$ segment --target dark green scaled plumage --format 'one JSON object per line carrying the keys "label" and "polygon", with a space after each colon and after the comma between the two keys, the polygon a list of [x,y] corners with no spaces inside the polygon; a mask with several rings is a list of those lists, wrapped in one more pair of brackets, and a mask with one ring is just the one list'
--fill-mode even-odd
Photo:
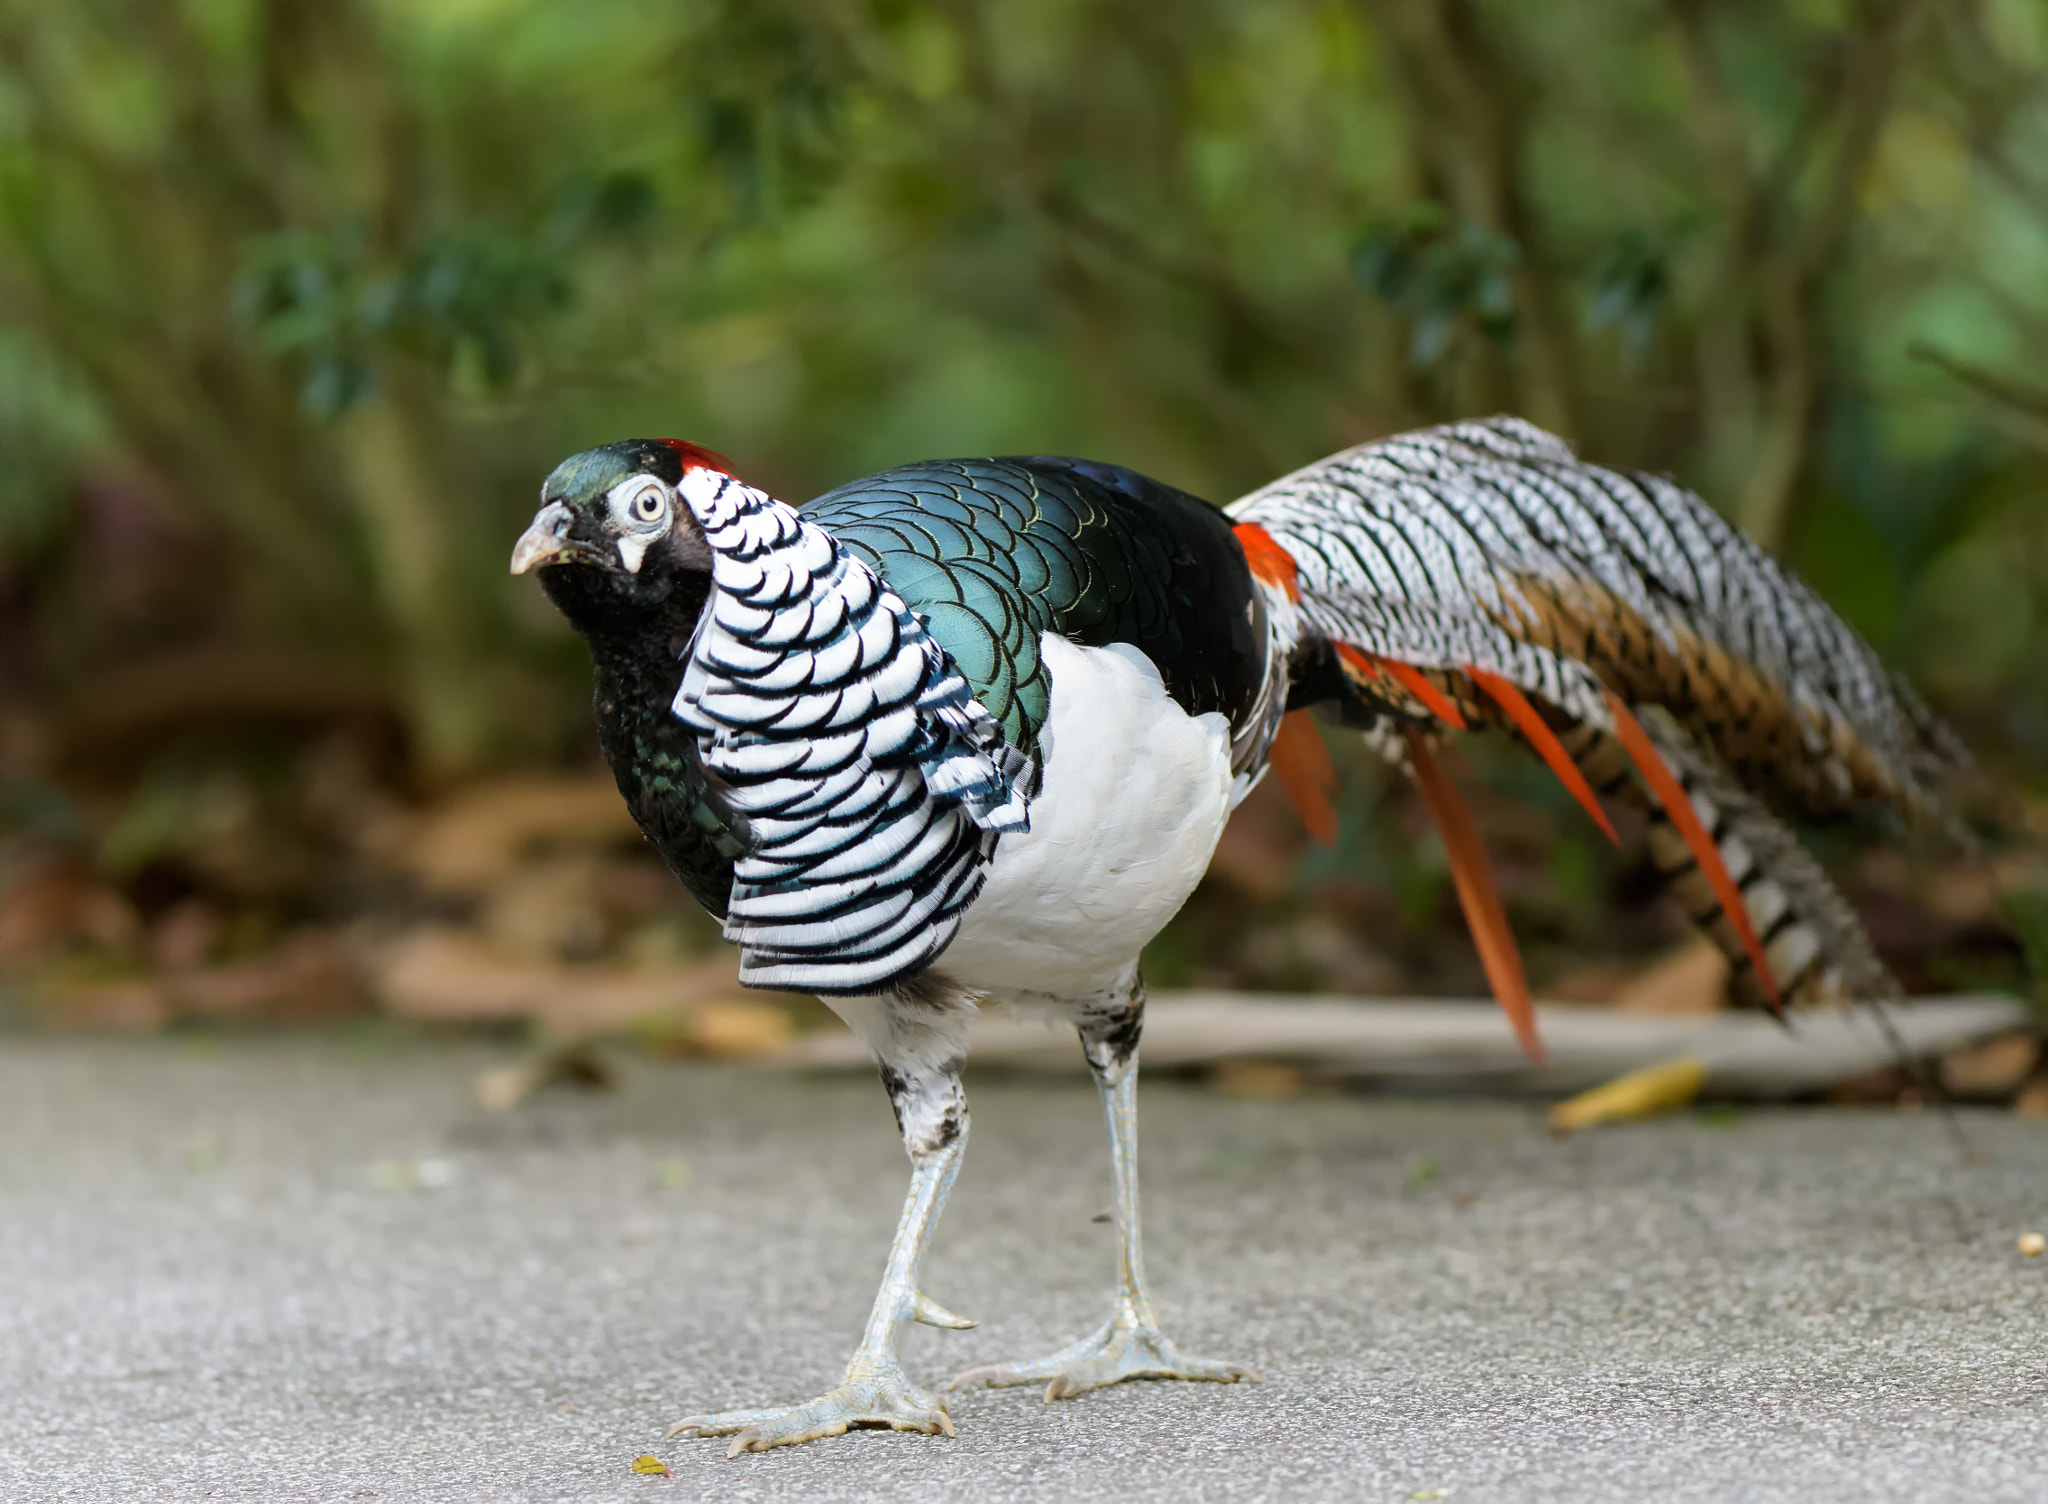
{"label": "dark green scaled plumage", "polygon": [[1040,634],[1049,630],[1088,647],[1124,643],[1138,648],[1158,667],[1172,697],[1192,715],[1219,710],[1235,722],[1257,697],[1264,673],[1263,626],[1250,576],[1226,515],[1207,502],[1118,467],[1060,458],[1020,457],[927,462],[893,469],[838,488],[801,509],[883,577],[926,622],[1015,746],[1034,756],[1049,706],[1049,682],[1038,652]]}

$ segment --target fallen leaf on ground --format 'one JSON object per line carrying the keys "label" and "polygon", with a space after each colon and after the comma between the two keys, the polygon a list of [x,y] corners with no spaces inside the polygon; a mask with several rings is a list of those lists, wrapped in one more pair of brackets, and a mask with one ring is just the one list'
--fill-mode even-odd
{"label": "fallen leaf on ground", "polygon": [[656,1456],[652,1454],[642,1454],[634,1459],[630,1465],[631,1471],[636,1474],[647,1475],[673,1476],[672,1470]]}
{"label": "fallen leaf on ground", "polygon": [[1280,1100],[1300,1096],[1304,1086],[1304,1073],[1296,1066],[1248,1061],[1223,1061],[1211,1073],[1211,1085],[1222,1095],[1252,1100]]}
{"label": "fallen leaf on ground", "polygon": [[1631,1072],[1555,1105],[1548,1116],[1552,1131],[1567,1132],[1605,1122],[1640,1119],[1679,1108],[1695,1100],[1707,1077],[1703,1061],[1688,1056]]}
{"label": "fallen leaf on ground", "polygon": [[160,969],[175,972],[191,971],[205,965],[213,956],[225,927],[220,913],[201,898],[187,898],[174,906],[156,921],[149,939],[150,960]]}
{"label": "fallen leaf on ground", "polygon": [[55,1028],[81,1031],[126,1033],[151,1032],[163,1028],[171,1019],[171,1009],[163,984],[153,979],[133,979],[84,985],[50,987],[39,992],[44,1018]]}
{"label": "fallen leaf on ground", "polygon": [[1682,947],[1645,968],[1615,989],[1610,1003],[1618,1012],[1673,1016],[1705,1014],[1718,1011],[1724,1004],[1730,971],[1728,959],[1712,941],[1698,935]]}
{"label": "fallen leaf on ground", "polygon": [[239,962],[173,973],[163,980],[172,1013],[181,1017],[240,1015],[295,1022],[322,1021],[354,1012],[363,1005],[363,988],[339,938],[329,931],[307,930],[296,933],[270,953]]}
{"label": "fallen leaf on ground", "polygon": [[425,1021],[533,1020],[564,1037],[621,1031],[655,1015],[682,1010],[717,994],[737,991],[735,955],[663,967],[577,966],[549,963],[505,950],[467,931],[441,925],[420,930],[391,946],[374,969],[377,992],[385,1009],[400,1016]]}
{"label": "fallen leaf on ground", "polygon": [[2022,1235],[2018,1240],[2018,1250],[2022,1256],[2030,1259],[2041,1257],[2048,1249],[2048,1238],[2037,1232],[2031,1232]]}
{"label": "fallen leaf on ground", "polygon": [[745,1058],[772,1053],[787,1044],[795,1031],[790,1014],[776,1005],[742,999],[704,1002],[695,1009],[685,1038],[699,1051],[718,1058]]}
{"label": "fallen leaf on ground", "polygon": [[1940,1080],[1947,1091],[1957,1095],[2003,1097],[2020,1087],[2034,1070],[2040,1049],[2038,1041],[2030,1034],[2009,1034],[1960,1048],[1943,1057],[1940,1066]]}
{"label": "fallen leaf on ground", "polygon": [[1602,961],[1578,966],[1557,976],[1538,990],[1538,995],[1546,1002],[1570,1003],[1611,1007],[1617,993],[1638,975],[1638,969],[1622,962]]}
{"label": "fallen leaf on ground", "polygon": [[584,1042],[569,1045],[544,1048],[515,1063],[484,1072],[476,1079],[475,1092],[479,1105],[490,1111],[509,1111],[540,1089],[554,1085],[570,1085],[598,1091],[615,1090],[618,1084],[616,1072]]}
{"label": "fallen leaf on ground", "polygon": [[0,959],[55,951],[83,938],[104,946],[122,946],[132,941],[140,931],[140,922],[124,897],[101,885],[80,867],[59,859],[40,864],[0,894]]}
{"label": "fallen leaf on ground", "polygon": [[608,931],[596,897],[605,863],[596,852],[568,852],[518,864],[494,882],[481,909],[479,925],[493,943],[512,953],[548,958],[560,955],[590,955],[602,948]]}
{"label": "fallen leaf on ground", "polygon": [[612,778],[603,774],[592,776],[531,777],[502,780],[471,786],[428,811],[390,821],[372,833],[371,844],[378,853],[413,874],[434,891],[453,896],[482,894],[528,849],[543,844],[587,847],[615,843],[638,843],[639,834]]}

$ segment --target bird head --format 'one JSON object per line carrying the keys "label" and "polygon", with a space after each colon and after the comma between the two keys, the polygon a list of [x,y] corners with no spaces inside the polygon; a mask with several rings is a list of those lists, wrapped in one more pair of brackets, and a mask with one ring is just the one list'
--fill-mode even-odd
{"label": "bird head", "polygon": [[677,492],[686,474],[698,468],[730,473],[730,463],[712,452],[676,439],[625,440],[587,450],[562,462],[544,481],[540,509],[513,549],[509,568],[516,575],[535,570],[551,599],[580,626],[593,615],[666,603],[683,576],[707,577],[713,560],[700,526]]}

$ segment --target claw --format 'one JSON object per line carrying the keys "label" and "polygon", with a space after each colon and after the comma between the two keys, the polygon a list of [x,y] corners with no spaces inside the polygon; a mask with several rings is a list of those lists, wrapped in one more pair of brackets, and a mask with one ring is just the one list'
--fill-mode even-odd
{"label": "claw", "polygon": [[771,1407],[755,1407],[748,1409],[688,1416],[676,1423],[665,1435],[664,1439],[671,1439],[686,1431],[699,1431],[706,1435],[717,1434],[743,1428],[757,1420],[765,1419],[781,1412]]}
{"label": "claw", "polygon": [[947,1387],[954,1389],[977,1383],[1001,1387],[1046,1381],[1044,1400],[1049,1403],[1134,1378],[1218,1382],[1263,1382],[1262,1374],[1242,1365],[1182,1355],[1156,1328],[1121,1325],[1113,1321],[1063,1350],[1035,1361],[979,1367],[956,1376]]}
{"label": "claw", "polygon": [[916,1296],[913,1318],[916,1322],[945,1329],[962,1330],[975,1328],[979,1324],[976,1320],[962,1317],[950,1312],[922,1293]]}
{"label": "claw", "polygon": [[735,1433],[727,1457],[846,1433],[853,1428],[879,1428],[955,1436],[955,1430],[943,1401],[907,1382],[891,1361],[886,1367],[851,1374],[840,1385],[807,1403],[785,1408],[754,1408],[686,1417],[668,1435],[692,1430],[703,1436]]}

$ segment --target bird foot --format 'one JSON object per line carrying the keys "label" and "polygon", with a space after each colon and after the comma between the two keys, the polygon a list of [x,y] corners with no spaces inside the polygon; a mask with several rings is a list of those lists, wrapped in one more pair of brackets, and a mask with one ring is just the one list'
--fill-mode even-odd
{"label": "bird foot", "polygon": [[1184,1355],[1154,1327],[1125,1324],[1114,1318],[1096,1332],[1049,1356],[1033,1361],[982,1366],[957,1375],[947,1387],[952,1390],[976,1384],[1000,1387],[1046,1382],[1045,1401],[1050,1402],[1136,1378],[1223,1382],[1263,1382],[1259,1372],[1241,1365]]}
{"label": "bird foot", "polygon": [[840,1385],[806,1404],[786,1408],[760,1407],[685,1417],[668,1432],[670,1438],[690,1430],[703,1437],[735,1433],[728,1457],[845,1433],[854,1428],[888,1429],[954,1436],[955,1430],[942,1399],[910,1384],[893,1362],[861,1374],[850,1372]]}

